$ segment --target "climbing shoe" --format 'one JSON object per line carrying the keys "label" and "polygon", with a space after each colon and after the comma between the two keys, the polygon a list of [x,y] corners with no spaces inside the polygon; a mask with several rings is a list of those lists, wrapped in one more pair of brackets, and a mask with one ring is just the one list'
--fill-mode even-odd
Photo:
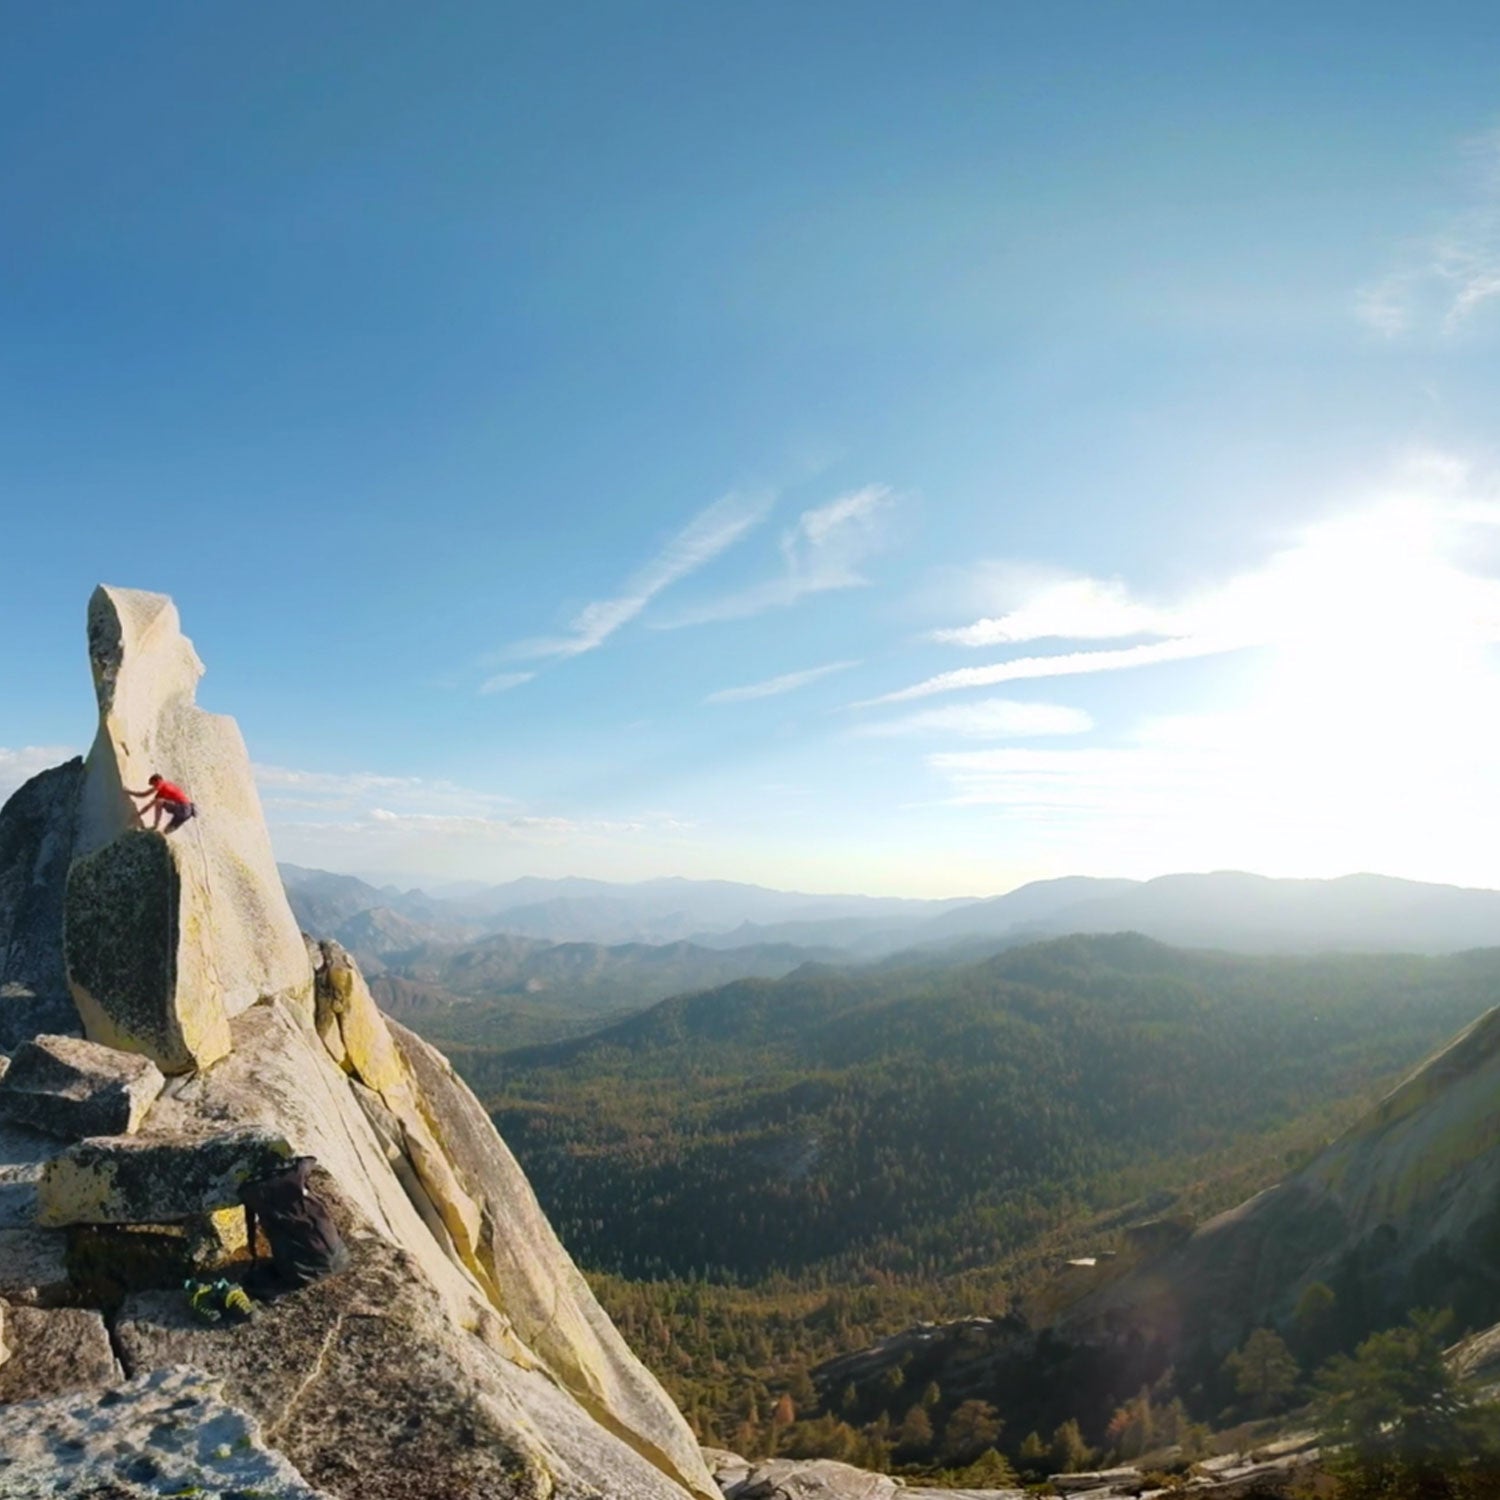
{"label": "climbing shoe", "polygon": [[200,1322],[215,1323],[220,1322],[223,1315],[219,1304],[220,1298],[214,1284],[190,1279],[183,1283],[190,1311]]}
{"label": "climbing shoe", "polygon": [[214,1283],[213,1290],[224,1317],[231,1322],[246,1322],[253,1316],[254,1308],[252,1301],[242,1286],[221,1278]]}

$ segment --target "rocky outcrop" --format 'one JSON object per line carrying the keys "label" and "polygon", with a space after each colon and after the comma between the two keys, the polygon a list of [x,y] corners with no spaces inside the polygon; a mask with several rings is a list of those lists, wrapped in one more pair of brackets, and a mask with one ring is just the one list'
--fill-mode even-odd
{"label": "rocky outcrop", "polygon": [[164,1072],[175,1074],[210,1065],[229,1050],[228,1019],[211,947],[201,939],[208,930],[205,893],[191,878],[184,884],[183,846],[138,829],[75,861],[69,873],[65,913],[68,972],[73,997],[89,1037],[105,1045],[149,1056]]}
{"label": "rocky outcrop", "polygon": [[0,1493],[17,1496],[66,1493],[120,1500],[155,1500],[161,1496],[237,1496],[259,1500],[324,1500],[279,1453],[268,1447],[254,1418],[224,1401],[219,1383],[192,1369],[162,1369],[99,1393],[40,1399],[0,1409]]}
{"label": "rocky outcrop", "polygon": [[76,1031],[79,1020],[69,993],[62,943],[64,891],[73,847],[83,775],[83,761],[74,760],[33,777],[0,808],[0,1051],[7,1051],[39,1032]]}
{"label": "rocky outcrop", "polygon": [[1289,1179],[1199,1227],[1189,1238],[1104,1285],[1087,1287],[1052,1322],[1063,1337],[1087,1342],[1145,1336],[1170,1358],[1190,1342],[1220,1354],[1240,1343],[1249,1329],[1267,1322],[1285,1326],[1303,1290],[1313,1282],[1327,1283],[1344,1302],[1362,1307],[1368,1328],[1399,1321],[1407,1307],[1440,1298],[1500,1314],[1500,1275],[1494,1267],[1494,1245],[1500,1241],[1500,1014],[1491,1010],[1414,1073],[1361,1121]]}
{"label": "rocky outcrop", "polygon": [[71,1147],[47,1162],[38,1184],[36,1222],[45,1226],[89,1224],[169,1224],[237,1206],[241,1184],[293,1155],[284,1137],[267,1131],[238,1130],[210,1135],[204,1133],[93,1138]]}
{"label": "rocky outcrop", "polygon": [[[6,1322],[11,1357],[0,1366],[0,1403],[91,1390],[120,1377],[103,1316],[93,1309],[16,1307],[9,1310]],[[3,1493],[3,1471],[0,1471],[0,1493]]]}
{"label": "rocky outcrop", "polygon": [[[1209,1459],[1167,1483],[1154,1483],[1137,1468],[1126,1466],[1111,1470],[1051,1476],[1050,1491],[1076,1500],[1162,1500],[1187,1494],[1207,1500],[1274,1500],[1307,1492],[1301,1483],[1320,1457],[1310,1435],[1251,1454],[1235,1453]],[[1022,1488],[986,1489],[928,1488],[831,1460],[774,1459],[751,1461],[721,1450],[704,1450],[725,1500],[1024,1500],[1028,1492]]]}
{"label": "rocky outcrop", "polygon": [[[291,924],[237,730],[192,702],[201,667],[165,598],[101,588],[90,605],[90,645],[101,723],[84,780],[62,910],[62,947],[73,995],[92,1041],[176,1073],[133,1134],[96,1135],[70,1146],[0,1123],[0,1227],[28,1257],[29,1305],[65,1300],[104,1309],[129,1378],[185,1363],[221,1379],[230,1398],[328,1494],[344,1500],[606,1500],[682,1500],[716,1494],[684,1419],[618,1336],[559,1243],[483,1109],[435,1051],[387,1025],[354,963],[337,945],[306,942]],[[262,1307],[250,1323],[233,1327],[193,1322],[181,1286],[183,1274],[238,1272],[244,1218],[230,1210],[243,1177],[284,1154],[316,1157],[312,1188],[328,1201],[352,1256],[349,1269]],[[140,828],[124,789],[143,786],[153,770],[184,784],[203,814],[170,835]],[[66,1286],[48,1283],[60,1259]],[[0,1294],[10,1286],[0,1252]]]}
{"label": "rocky outcrop", "polygon": [[74,1141],[90,1135],[133,1134],[165,1084],[164,1076],[148,1059],[72,1037],[44,1035],[22,1044],[0,1082],[0,1119]]}
{"label": "rocky outcrop", "polygon": [[[203,668],[166,596],[100,586],[89,603],[89,651],[99,709],[98,731],[86,763],[66,903],[65,950],[70,986],[90,1037],[153,1057],[167,1073],[206,1066],[228,1050],[227,1020],[266,995],[311,1012],[311,976],[305,950],[276,871],[245,746],[233,719],[205,713],[193,701]],[[144,789],[155,772],[187,788],[201,814],[167,839],[144,833],[139,803],[127,793]]]}

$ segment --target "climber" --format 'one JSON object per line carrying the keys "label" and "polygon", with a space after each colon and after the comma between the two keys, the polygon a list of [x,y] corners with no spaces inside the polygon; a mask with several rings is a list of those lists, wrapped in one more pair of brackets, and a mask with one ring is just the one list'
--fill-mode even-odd
{"label": "climber", "polygon": [[[243,1283],[247,1293],[266,1301],[347,1267],[350,1257],[326,1204],[308,1190],[307,1183],[316,1158],[301,1155],[240,1187],[239,1196],[245,1210],[246,1232],[253,1264]],[[258,1261],[256,1239],[257,1220],[272,1250],[269,1263]]]}
{"label": "climber", "polygon": [[153,799],[139,810],[142,821],[149,810],[153,815],[152,829],[161,829],[163,818],[167,821],[164,833],[169,834],[198,813],[195,805],[183,790],[157,773],[153,773],[149,778],[148,788],[141,791],[125,788],[127,795],[134,797],[144,797]]}

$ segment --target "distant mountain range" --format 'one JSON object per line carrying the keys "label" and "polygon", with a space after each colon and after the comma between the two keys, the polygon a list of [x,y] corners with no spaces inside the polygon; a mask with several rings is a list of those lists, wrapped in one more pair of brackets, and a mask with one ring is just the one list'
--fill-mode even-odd
{"label": "distant mountain range", "polygon": [[985,942],[998,946],[1066,933],[1135,931],[1171,944],[1249,953],[1339,951],[1443,953],[1500,944],[1500,891],[1435,885],[1364,873],[1325,881],[1276,879],[1240,872],[1166,875],[1146,882],[1078,877],[1035,882],[991,899],[942,901],[788,892],[732,882],[662,879],[630,884],[580,879],[527,878],[489,887],[464,885],[433,892],[374,886],[350,876],[283,865],[282,874],[299,921],[322,936],[334,936],[376,969],[427,944],[464,945],[502,932],[547,944],[662,945],[689,943],[700,951],[776,947],[791,965],[810,958],[874,959],[911,948]]}

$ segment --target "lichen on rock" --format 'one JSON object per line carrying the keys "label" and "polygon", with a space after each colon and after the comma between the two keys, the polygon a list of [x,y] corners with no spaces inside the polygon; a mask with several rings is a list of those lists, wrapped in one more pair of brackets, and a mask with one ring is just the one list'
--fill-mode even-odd
{"label": "lichen on rock", "polygon": [[73,1037],[44,1035],[22,1044],[0,1081],[0,1119],[71,1140],[92,1136],[134,1133],[164,1086],[163,1074],[149,1059]]}
{"label": "lichen on rock", "polygon": [[78,1224],[160,1224],[184,1220],[237,1205],[241,1184],[293,1154],[285,1138],[263,1131],[243,1130],[212,1136],[145,1136],[86,1139],[47,1162],[37,1188],[37,1222],[45,1227]]}

